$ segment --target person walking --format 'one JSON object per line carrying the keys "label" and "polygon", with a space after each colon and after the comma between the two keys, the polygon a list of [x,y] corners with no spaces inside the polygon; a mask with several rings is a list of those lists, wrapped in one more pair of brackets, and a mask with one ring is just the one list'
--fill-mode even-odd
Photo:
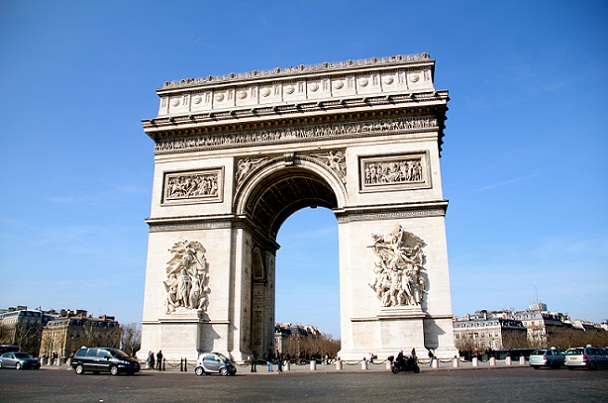
{"label": "person walking", "polygon": [[265,354],[265,358],[267,363],[267,368],[268,372],[273,372],[273,362],[272,364],[273,356],[271,350],[267,350],[269,351]]}
{"label": "person walking", "polygon": [[154,353],[151,351],[149,351],[147,361],[149,370],[154,370],[155,368],[155,362]]}
{"label": "person walking", "polygon": [[429,348],[428,355],[430,360],[429,365],[429,367],[432,367],[434,359],[435,358],[434,355],[433,351],[430,349]]}
{"label": "person walking", "polygon": [[277,369],[280,374],[282,371],[282,354],[277,350],[275,357],[277,361]]}

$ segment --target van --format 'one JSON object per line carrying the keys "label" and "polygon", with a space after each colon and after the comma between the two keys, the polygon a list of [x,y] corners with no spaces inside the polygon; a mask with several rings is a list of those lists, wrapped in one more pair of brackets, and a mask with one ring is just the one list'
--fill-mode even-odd
{"label": "van", "polygon": [[134,358],[129,356],[119,349],[106,347],[90,348],[83,347],[76,352],[72,359],[71,365],[77,374],[81,375],[88,371],[95,374],[101,372],[109,372],[113,375],[117,375],[120,373],[124,373],[131,375],[139,371],[140,367],[139,362]]}

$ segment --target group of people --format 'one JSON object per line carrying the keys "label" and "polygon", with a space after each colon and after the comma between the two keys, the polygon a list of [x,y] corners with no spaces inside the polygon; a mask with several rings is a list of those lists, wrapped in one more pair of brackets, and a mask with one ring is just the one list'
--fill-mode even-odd
{"label": "group of people", "polygon": [[162,367],[163,361],[163,357],[162,350],[159,350],[156,354],[156,360],[155,358],[155,354],[151,351],[149,351],[147,360],[148,368],[148,369],[153,370],[155,369],[160,371],[164,368]]}
{"label": "group of people", "polygon": [[[403,353],[403,350],[400,350],[395,360],[397,363],[401,364],[405,363],[406,359]],[[432,367],[435,357],[433,350],[429,349],[428,351],[429,363],[429,367]],[[414,361],[418,362],[418,357],[417,357],[415,348],[412,348],[411,353],[409,359],[413,359]]]}
{"label": "group of people", "polygon": [[268,373],[269,372],[273,372],[273,363],[276,362],[277,364],[277,370],[278,372],[282,372],[282,363],[284,359],[284,355],[277,350],[273,355],[272,350],[268,350],[266,354],[264,356],[265,361],[266,359]]}

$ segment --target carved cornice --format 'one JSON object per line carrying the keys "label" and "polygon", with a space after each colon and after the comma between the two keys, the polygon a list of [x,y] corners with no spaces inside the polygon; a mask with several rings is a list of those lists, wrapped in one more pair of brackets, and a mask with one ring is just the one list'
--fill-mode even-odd
{"label": "carved cornice", "polygon": [[299,75],[309,73],[341,71],[364,67],[376,67],[400,65],[407,63],[427,62],[432,60],[427,52],[410,55],[398,55],[389,57],[377,58],[372,58],[360,60],[349,60],[345,62],[325,62],[321,64],[307,66],[301,65],[295,67],[281,68],[276,68],[272,70],[262,71],[254,71],[238,74],[232,73],[228,75],[220,76],[209,76],[205,78],[189,78],[171,82],[165,82],[162,88],[183,88],[208,84],[212,84],[232,82],[255,79],[266,78],[276,79],[281,77]]}
{"label": "carved cornice", "polygon": [[171,217],[149,218],[144,221],[149,225],[149,233],[160,232],[183,231],[197,230],[228,229],[232,227],[234,216],[230,215],[231,216],[199,216],[177,217]]}
{"label": "carved cornice", "polygon": [[187,112],[182,114],[170,116],[164,116],[142,121],[144,131],[154,140],[170,136],[188,136],[211,133],[215,131],[225,131],[227,127],[233,130],[248,130],[275,127],[279,124],[288,125],[325,122],[329,120],[328,112],[349,114],[348,119],[355,120],[373,119],[382,116],[377,114],[382,112],[389,113],[394,109],[408,108],[410,113],[419,115],[432,113],[442,116],[447,109],[446,105],[449,100],[448,91],[433,91],[402,94],[390,94],[377,96],[351,97],[333,100],[303,101],[292,103],[287,102],[272,106],[250,106],[240,108],[236,107],[229,111],[217,111]]}
{"label": "carved cornice", "polygon": [[448,200],[440,200],[442,201],[413,203],[394,205],[384,205],[369,207],[364,206],[354,207],[349,207],[335,212],[337,219],[339,223],[344,223],[362,221],[387,220],[430,217],[441,217],[445,216],[448,205]]}

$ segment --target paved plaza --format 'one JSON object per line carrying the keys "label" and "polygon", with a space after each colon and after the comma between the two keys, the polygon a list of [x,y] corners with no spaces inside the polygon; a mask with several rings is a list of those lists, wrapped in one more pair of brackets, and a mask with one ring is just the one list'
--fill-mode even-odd
{"label": "paved plaza", "polygon": [[524,402],[533,401],[570,402],[575,401],[604,402],[608,393],[608,370],[590,371],[586,370],[548,369],[534,370],[528,366],[462,367],[456,369],[448,367],[435,369],[423,367],[419,374],[407,373],[393,374],[375,365],[366,371],[352,366],[342,371],[330,370],[329,366],[320,366],[314,371],[301,366],[280,374],[261,371],[252,374],[241,367],[237,376],[197,376],[192,372],[167,371],[161,372],[145,370],[134,376],[88,375],[79,376],[65,367],[44,367],[39,371],[0,370],[0,402],[180,402],[376,402],[380,401],[395,402],[401,401],[416,402]]}

